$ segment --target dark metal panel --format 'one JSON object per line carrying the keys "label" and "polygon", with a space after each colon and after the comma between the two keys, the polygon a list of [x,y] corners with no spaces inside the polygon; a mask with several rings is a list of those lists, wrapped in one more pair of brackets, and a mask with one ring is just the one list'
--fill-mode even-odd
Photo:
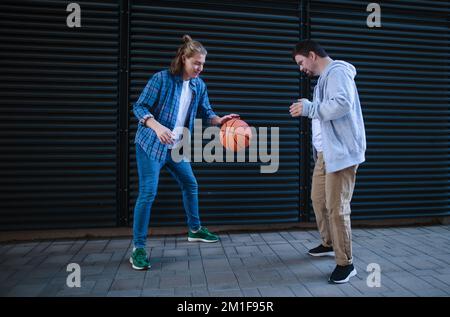
{"label": "dark metal panel", "polygon": [[[260,174],[261,163],[192,163],[199,185],[200,214],[205,224],[267,223],[299,221],[300,137],[300,123],[289,116],[288,107],[299,94],[300,76],[291,58],[291,49],[300,37],[299,1],[237,1],[131,1],[130,103],[130,109],[149,78],[154,73],[168,67],[184,33],[202,42],[208,51],[206,65],[202,77],[208,86],[209,96],[214,109],[220,115],[235,112],[251,125],[257,127],[280,127],[280,168],[276,174]],[[152,225],[185,224],[180,189],[164,169],[160,179],[158,194],[152,212]],[[131,113],[130,128],[130,211],[132,215],[137,193],[137,181],[134,141],[136,122]]]}
{"label": "dark metal panel", "polygon": [[118,21],[119,7],[117,1],[76,1],[81,7],[81,28],[69,28],[66,24],[68,1],[36,1],[16,0],[0,2],[0,87],[1,94],[0,115],[0,175],[0,230],[40,228],[97,227],[116,225],[117,202],[116,198],[118,82],[119,31]]}
{"label": "dark metal panel", "polygon": [[[302,221],[309,221],[313,212],[311,209],[311,202],[310,198],[311,194],[311,185],[312,175],[311,171],[312,151],[311,147],[312,141],[310,136],[311,134],[311,121],[306,117],[300,117],[301,129],[300,136],[301,134],[301,145],[300,143],[301,151],[301,174],[302,176],[300,180],[301,210],[302,210],[301,217]],[[300,1],[301,21],[300,25],[301,35],[301,39],[306,39],[310,38],[310,5],[309,1]],[[310,86],[311,82],[309,78],[300,74],[300,97],[311,100]]]}
{"label": "dark metal panel", "polygon": [[120,48],[119,91],[119,118],[118,161],[118,224],[122,226],[129,224],[128,204],[129,200],[128,176],[129,170],[129,132],[128,128],[129,118],[128,102],[129,96],[129,53],[130,49],[129,44],[130,27],[129,16],[130,5],[128,0],[120,0]]}
{"label": "dark metal panel", "polygon": [[369,13],[366,9],[368,3],[357,1],[311,1],[311,38],[318,40],[334,59],[342,59],[354,64],[358,72],[356,79],[364,115],[367,139],[367,161],[359,168],[352,206],[353,219],[366,219],[449,215],[449,114],[450,53],[449,44],[449,22],[450,6],[447,1],[397,1],[381,2],[381,28],[368,28],[365,22]]}

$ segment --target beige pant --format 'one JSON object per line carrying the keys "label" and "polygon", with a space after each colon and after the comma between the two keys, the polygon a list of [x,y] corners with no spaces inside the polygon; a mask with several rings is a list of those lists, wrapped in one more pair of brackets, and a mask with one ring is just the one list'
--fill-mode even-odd
{"label": "beige pant", "polygon": [[342,266],[352,264],[352,259],[351,224],[350,217],[351,211],[350,204],[354,188],[358,164],[336,172],[325,174],[325,165],[322,152],[318,152],[318,157],[315,166],[313,174],[311,197],[318,227],[321,237],[323,246],[333,246],[336,263]]}

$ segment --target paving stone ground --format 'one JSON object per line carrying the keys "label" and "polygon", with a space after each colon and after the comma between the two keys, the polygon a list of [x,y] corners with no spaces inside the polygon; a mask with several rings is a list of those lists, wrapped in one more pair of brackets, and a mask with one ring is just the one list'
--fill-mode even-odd
{"label": "paving stone ground", "polygon": [[[275,297],[362,296],[450,296],[450,225],[435,226],[353,229],[354,262],[359,274],[344,285],[331,285],[327,280],[335,265],[334,258],[329,257],[315,258],[307,255],[307,250],[319,244],[317,231],[311,230],[220,234],[221,242],[211,244],[186,242],[186,236],[149,237],[148,248],[152,266],[148,271],[132,271],[129,262],[129,256],[132,248],[131,241],[123,238],[107,239],[44,241],[0,244],[0,296],[122,296],[207,297]],[[67,280],[72,271],[68,272],[66,267],[71,263],[79,264],[81,271],[81,287],[67,287]],[[379,287],[373,287],[375,274],[367,269],[372,265],[380,268]]]}

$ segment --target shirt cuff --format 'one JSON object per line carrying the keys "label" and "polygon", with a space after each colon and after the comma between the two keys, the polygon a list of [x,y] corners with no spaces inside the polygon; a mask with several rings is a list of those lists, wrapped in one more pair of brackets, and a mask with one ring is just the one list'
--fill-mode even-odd
{"label": "shirt cuff", "polygon": [[149,119],[154,117],[153,115],[149,114],[145,115],[143,118],[142,117],[139,121],[140,124],[144,126],[145,126],[145,122]]}
{"label": "shirt cuff", "polygon": [[312,102],[305,98],[303,98],[301,99],[303,107],[302,108],[302,116],[309,116],[310,108],[312,104]]}

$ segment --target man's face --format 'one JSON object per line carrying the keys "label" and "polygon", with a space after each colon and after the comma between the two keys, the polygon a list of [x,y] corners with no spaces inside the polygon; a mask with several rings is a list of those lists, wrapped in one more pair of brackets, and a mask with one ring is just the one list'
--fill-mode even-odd
{"label": "man's face", "polygon": [[303,72],[306,76],[311,77],[318,76],[317,71],[317,64],[316,66],[317,57],[313,52],[309,52],[309,53],[308,57],[302,56],[304,55],[299,54],[295,56],[295,60],[301,72]]}
{"label": "man's face", "polygon": [[202,71],[205,63],[206,56],[201,54],[195,54],[195,55],[189,58],[185,57],[183,57],[184,67],[184,78],[185,80],[198,77]]}

